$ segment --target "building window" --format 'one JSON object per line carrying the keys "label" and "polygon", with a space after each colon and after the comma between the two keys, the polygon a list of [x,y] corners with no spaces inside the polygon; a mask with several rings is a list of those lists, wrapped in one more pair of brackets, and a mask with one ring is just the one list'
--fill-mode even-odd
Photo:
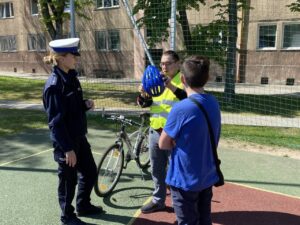
{"label": "building window", "polygon": [[96,0],[96,8],[106,8],[119,7],[119,0]]}
{"label": "building window", "polygon": [[31,14],[34,15],[38,15],[38,0],[31,0]]}
{"label": "building window", "polygon": [[16,36],[11,35],[13,36],[0,36],[0,52],[12,52],[17,50],[16,37]]}
{"label": "building window", "polygon": [[259,33],[258,48],[261,49],[275,49],[276,45],[276,34],[277,26],[275,25],[260,25],[259,28]]}
{"label": "building window", "polygon": [[29,34],[28,36],[27,43],[29,52],[30,51],[45,51],[46,49],[46,40],[44,35],[42,34]]}
{"label": "building window", "polygon": [[96,49],[102,51],[119,51],[120,49],[120,39],[119,30],[107,30],[103,31],[96,31],[95,33],[96,45]]}
{"label": "building window", "polygon": [[4,2],[6,3],[0,3],[0,18],[10,18],[14,17],[13,3],[9,2]]}
{"label": "building window", "polygon": [[283,34],[283,48],[294,48],[299,49],[300,47],[300,24],[286,24],[284,25]]}

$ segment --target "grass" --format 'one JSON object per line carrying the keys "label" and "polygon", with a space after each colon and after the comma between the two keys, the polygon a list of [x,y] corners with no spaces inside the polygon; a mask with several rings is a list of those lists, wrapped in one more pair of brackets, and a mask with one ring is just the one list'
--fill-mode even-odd
{"label": "grass", "polygon": [[[300,129],[288,128],[277,128],[259,127],[227,125],[222,125],[222,131],[221,138],[247,142],[254,143],[262,145],[287,148],[296,150],[300,150],[300,144],[299,140],[300,134]],[[2,136],[11,135],[31,129],[47,129],[47,121],[45,113],[41,111],[31,110],[3,109],[0,109],[0,137]],[[103,129],[116,131],[116,124],[98,115],[92,114],[88,114],[88,124],[89,128]],[[132,118],[137,120],[137,118]]]}
{"label": "grass", "polygon": [[274,116],[291,117],[296,117],[300,116],[300,96],[294,95],[279,94],[275,95],[265,95],[243,94],[236,94],[233,100],[229,103],[224,101],[223,93],[217,92],[212,92],[218,99],[220,103],[222,111],[225,112],[244,114],[253,114]]}
{"label": "grass", "polygon": [[32,129],[36,129],[47,128],[47,119],[45,113],[35,110],[30,110],[10,109],[0,109],[0,137],[3,136],[16,134],[24,131]]}
{"label": "grass", "polygon": [[19,78],[0,76],[0,100],[7,100],[24,101],[32,103],[41,102],[42,96],[43,84],[44,86],[45,81],[41,80]]}
{"label": "grass", "polygon": [[[292,117],[300,116],[300,98],[296,95],[264,95],[236,94],[232,102],[226,104],[223,100],[223,93],[217,92],[212,92],[218,99],[221,105],[222,112],[242,114],[269,115],[273,116]],[[286,128],[253,127],[248,126],[223,125],[222,130],[222,138],[253,143],[270,146],[283,147],[293,149],[300,149],[299,145],[300,129]],[[137,95],[137,89],[136,85],[128,83],[121,84],[92,82],[81,82],[86,98],[96,99],[96,107],[100,108],[105,107],[131,108],[135,107],[135,99]],[[32,110],[0,109],[0,136],[18,133],[30,129],[46,128],[47,120],[44,112],[41,112]],[[0,76],[0,100],[9,100],[24,101],[32,103],[41,102],[42,95],[42,91],[45,81],[41,80]],[[89,127],[101,129],[116,129],[115,124],[98,116],[88,115]]]}
{"label": "grass", "polygon": [[300,135],[300,129],[296,128],[276,128],[252,126],[248,126],[226,125],[222,125],[222,133],[221,135],[223,139],[229,139],[237,141],[241,141],[251,143],[262,145],[278,147],[287,148],[296,150],[300,150],[300,143],[299,139]]}
{"label": "grass", "polygon": [[[121,85],[120,84],[106,83],[97,83],[87,81],[89,82],[81,82],[83,87],[84,91],[85,98],[89,98],[95,100],[96,106],[98,108],[109,107],[126,108],[130,107],[131,108],[137,107],[136,106],[135,100],[138,94],[137,87],[131,84],[127,84],[125,83]],[[42,99],[42,94],[45,80],[32,79],[20,78],[12,77],[0,76],[0,100],[23,101],[30,103],[41,103]]]}
{"label": "grass", "polygon": [[[263,115],[287,117],[300,117],[300,99],[299,95],[288,95],[284,94],[270,95],[240,94],[236,94],[233,100],[229,103],[224,101],[223,93],[219,92],[210,92],[217,97],[220,103],[222,112],[242,114]],[[96,106],[98,108],[108,107],[123,108],[137,108],[135,101],[138,94],[136,84],[128,83],[103,83],[88,81],[86,82],[82,82],[82,86],[84,90],[85,98],[90,98],[95,100]],[[0,76],[0,100],[9,100],[24,101],[34,103],[41,103],[42,92],[45,81],[43,80],[38,80],[22,78],[16,78]]]}

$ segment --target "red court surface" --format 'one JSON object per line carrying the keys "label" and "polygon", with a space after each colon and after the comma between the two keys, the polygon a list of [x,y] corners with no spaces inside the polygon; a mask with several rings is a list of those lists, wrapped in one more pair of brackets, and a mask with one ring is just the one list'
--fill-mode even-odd
{"label": "red court surface", "polygon": [[[295,197],[295,198],[288,196],[256,189],[230,183],[228,183],[223,186],[218,188],[214,188],[214,193],[212,205],[212,216],[214,225],[300,225],[300,198]],[[171,206],[171,197],[169,194],[166,202],[167,210],[163,212],[158,212],[150,214],[140,214],[138,218],[134,221],[133,225],[160,225],[177,224],[175,216]]]}

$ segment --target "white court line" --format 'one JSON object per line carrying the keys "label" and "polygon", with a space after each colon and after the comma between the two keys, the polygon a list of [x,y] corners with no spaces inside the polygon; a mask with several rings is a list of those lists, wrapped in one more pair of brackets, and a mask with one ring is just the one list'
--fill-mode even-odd
{"label": "white court line", "polygon": [[51,149],[45,150],[31,155],[24,157],[11,161],[0,164],[0,166],[3,166],[16,162],[26,159],[42,154],[52,150],[54,149],[52,147]]}
{"label": "white court line", "polygon": [[[54,149],[52,147],[51,149],[45,150],[31,155],[24,157],[11,161],[0,164],[0,167],[3,166],[16,162],[26,159],[42,154],[52,150]],[[93,152],[93,153],[98,155],[102,155],[102,154],[97,152]]]}

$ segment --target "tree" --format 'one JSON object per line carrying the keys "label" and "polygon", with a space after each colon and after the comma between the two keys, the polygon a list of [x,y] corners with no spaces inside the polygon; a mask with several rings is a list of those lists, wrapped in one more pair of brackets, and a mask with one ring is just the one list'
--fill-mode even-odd
{"label": "tree", "polygon": [[289,7],[292,12],[300,12],[300,0],[295,0],[297,1],[286,6]]}
{"label": "tree", "polygon": [[231,102],[234,96],[235,92],[235,84],[236,78],[235,80],[236,72],[236,54],[237,32],[237,1],[235,0],[229,0],[228,13],[229,13],[228,28],[228,41],[227,60],[226,67],[225,82],[225,86],[224,93],[225,101],[230,102]]}
{"label": "tree", "polygon": [[[141,9],[143,12],[143,16],[139,19],[137,21],[138,26],[140,27],[144,26],[151,35],[147,38],[147,42],[150,47],[156,46],[154,44],[160,43],[167,40],[169,36],[169,32],[168,31],[169,25],[168,21],[170,17],[171,11],[171,0],[138,0],[136,4],[133,8],[133,14],[137,14]],[[192,49],[192,40],[191,33],[186,11],[192,9],[199,11],[200,4],[205,4],[205,0],[177,0],[177,11],[178,13],[177,20],[181,25],[183,33],[184,42],[187,49]]]}
{"label": "tree", "polygon": [[[69,13],[65,12],[65,8],[69,5],[69,0],[38,0],[39,4],[39,8],[41,16],[41,20],[50,36],[52,40],[60,38],[62,38],[63,32],[63,23],[68,20],[70,19],[70,17]],[[91,4],[93,4],[93,0],[75,0],[75,10],[77,15],[84,18],[89,19],[86,15],[82,12],[83,8]]]}
{"label": "tree", "polygon": [[222,4],[223,0],[215,0],[216,4],[213,5],[212,8],[219,8],[217,15],[221,20],[228,20],[228,33],[226,63],[225,85],[224,92],[224,97],[226,102],[231,102],[234,97],[235,93],[236,71],[236,55],[237,51],[236,46],[238,34],[237,29],[238,21],[239,19],[237,15],[239,9],[250,9],[250,0],[229,0],[228,3]]}

